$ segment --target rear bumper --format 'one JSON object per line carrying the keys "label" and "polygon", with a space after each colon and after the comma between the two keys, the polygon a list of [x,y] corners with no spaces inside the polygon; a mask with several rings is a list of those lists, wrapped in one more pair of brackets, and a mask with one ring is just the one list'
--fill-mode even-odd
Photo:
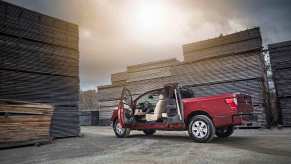
{"label": "rear bumper", "polygon": [[251,125],[251,121],[253,117],[253,114],[251,113],[246,113],[242,114],[236,114],[232,116],[232,119],[233,125]]}

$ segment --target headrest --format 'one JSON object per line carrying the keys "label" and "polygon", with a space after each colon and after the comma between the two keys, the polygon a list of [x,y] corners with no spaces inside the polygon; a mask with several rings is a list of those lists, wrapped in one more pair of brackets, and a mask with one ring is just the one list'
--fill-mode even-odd
{"label": "headrest", "polygon": [[165,100],[165,96],[162,94],[159,95],[159,100]]}

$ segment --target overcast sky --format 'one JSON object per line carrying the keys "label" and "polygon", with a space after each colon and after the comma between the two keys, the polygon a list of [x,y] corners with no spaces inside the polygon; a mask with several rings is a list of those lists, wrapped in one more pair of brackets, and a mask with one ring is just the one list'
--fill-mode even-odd
{"label": "overcast sky", "polygon": [[219,36],[221,33],[226,34],[243,30],[257,26],[261,27],[264,44],[267,44],[287,40],[291,40],[291,0],[191,0],[6,0],[6,1],[55,17],[78,24],[80,32],[80,70],[81,90],[95,89],[97,85],[110,84],[110,74],[113,73],[126,70],[126,66],[140,63],[170,58],[177,58],[183,61],[182,52],[182,45],[188,43]]}

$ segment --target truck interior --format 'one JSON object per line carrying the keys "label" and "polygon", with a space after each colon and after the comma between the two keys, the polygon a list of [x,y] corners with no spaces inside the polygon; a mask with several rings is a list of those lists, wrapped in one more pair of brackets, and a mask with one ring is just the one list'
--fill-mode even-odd
{"label": "truck interior", "polygon": [[175,84],[170,84],[172,85],[167,85],[162,88],[151,91],[141,94],[138,98],[133,101],[129,90],[125,89],[123,92],[122,99],[124,111],[125,120],[125,124],[129,125],[133,125],[135,123],[145,123],[143,124],[152,123],[162,123],[164,124],[179,123],[183,122],[183,108],[182,104],[180,100],[183,98],[188,98],[193,97],[193,93],[189,90],[184,89],[180,88]]}

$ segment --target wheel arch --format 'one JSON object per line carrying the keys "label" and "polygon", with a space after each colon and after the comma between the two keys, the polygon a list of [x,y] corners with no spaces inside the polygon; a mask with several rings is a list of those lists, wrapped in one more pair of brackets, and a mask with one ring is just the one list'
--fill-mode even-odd
{"label": "wheel arch", "polygon": [[186,118],[185,122],[187,129],[190,122],[191,118],[197,115],[204,115],[208,117],[213,121],[213,119],[210,114],[204,111],[200,110],[197,110],[192,112],[187,116],[187,120]]}
{"label": "wheel arch", "polygon": [[114,110],[112,113],[111,119],[110,119],[113,123],[117,118],[118,120],[118,110]]}

